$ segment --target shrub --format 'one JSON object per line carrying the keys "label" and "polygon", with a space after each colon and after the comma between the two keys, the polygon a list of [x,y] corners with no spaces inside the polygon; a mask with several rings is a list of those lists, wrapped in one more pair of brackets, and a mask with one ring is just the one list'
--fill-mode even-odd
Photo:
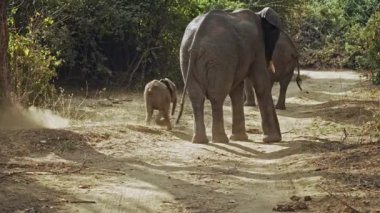
{"label": "shrub", "polygon": [[303,66],[322,68],[320,67],[337,68],[366,69],[373,70],[373,83],[380,84],[380,76],[379,72],[380,68],[379,55],[380,48],[379,39],[380,36],[378,24],[380,21],[379,9],[380,5],[377,0],[319,0],[310,3],[307,9],[308,13],[301,27],[298,41],[303,48],[301,62]]}
{"label": "shrub", "polygon": [[9,42],[10,64],[10,80],[15,98],[22,104],[26,106],[43,104],[47,100],[55,96],[55,88],[53,84],[53,79],[56,75],[55,69],[61,63],[51,54],[50,50],[40,44],[37,40],[39,30],[44,30],[52,21],[51,19],[42,17],[37,13],[34,17],[30,19],[30,23],[25,34],[21,35],[15,31],[13,19],[9,18],[10,33]]}
{"label": "shrub", "polygon": [[372,79],[374,84],[380,85],[380,30],[379,26],[380,20],[380,13],[378,10],[377,12],[373,14],[369,20],[365,29],[364,32],[363,38],[367,45],[368,51],[366,54],[367,56],[367,62],[369,67],[374,70]]}

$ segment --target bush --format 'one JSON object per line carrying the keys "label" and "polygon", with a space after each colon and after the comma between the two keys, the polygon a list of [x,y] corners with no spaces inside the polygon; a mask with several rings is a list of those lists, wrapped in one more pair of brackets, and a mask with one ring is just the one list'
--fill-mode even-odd
{"label": "bush", "polygon": [[377,0],[350,0],[346,1],[340,0],[320,0],[310,3],[307,9],[309,15],[305,16],[305,20],[301,26],[300,33],[298,41],[303,48],[302,53],[301,62],[303,66],[321,68],[340,68],[363,69],[369,69],[374,71],[373,82],[379,84],[380,78],[379,74],[380,66],[379,62],[380,40],[378,39],[380,36],[378,24],[380,21],[379,9],[380,5]]}
{"label": "bush", "polygon": [[12,18],[9,19],[10,31],[9,43],[10,63],[10,78],[13,92],[16,99],[22,104],[26,106],[35,105],[40,105],[44,103],[49,99],[55,96],[55,88],[53,83],[53,79],[56,75],[56,67],[61,63],[52,54],[50,50],[40,45],[37,40],[39,30],[44,30],[51,23],[51,19],[42,17],[37,13],[34,17],[30,19],[30,23],[24,36],[16,32],[14,28],[14,23]]}
{"label": "bush", "polygon": [[178,52],[182,36],[186,26],[194,17],[211,9],[240,8],[250,8],[257,11],[266,6],[271,6],[287,17],[291,17],[298,14],[291,11],[303,0],[295,0],[278,3],[270,0],[260,1],[260,4],[241,0],[193,0],[171,1],[131,0],[83,0],[79,1],[61,0],[37,0],[33,1],[13,0],[13,5],[19,8],[15,15],[16,25],[19,31],[24,34],[28,21],[24,19],[33,15],[36,10],[45,16],[50,17],[54,20],[54,24],[43,32],[38,40],[43,47],[48,47],[51,51],[62,63],[58,70],[58,81],[67,84],[84,85],[87,81],[91,87],[118,86],[133,88],[142,88],[146,81],[164,76],[168,76],[182,84],[179,68]]}
{"label": "bush", "polygon": [[367,45],[368,52],[366,52],[367,62],[366,62],[370,68],[374,70],[372,79],[374,84],[380,85],[380,31],[379,25],[380,21],[380,13],[378,10],[377,12],[373,14],[370,18],[364,31],[363,39]]}

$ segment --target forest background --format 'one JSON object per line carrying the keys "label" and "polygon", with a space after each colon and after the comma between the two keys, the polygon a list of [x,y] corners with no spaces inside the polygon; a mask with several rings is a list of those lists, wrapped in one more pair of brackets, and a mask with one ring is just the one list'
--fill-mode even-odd
{"label": "forest background", "polygon": [[286,31],[292,36],[301,55],[300,61],[303,68],[324,69],[346,69],[365,70],[374,84],[380,84],[380,0],[316,0],[312,1],[296,0],[135,0],[10,0],[8,8],[10,83],[13,96],[25,106],[36,105],[48,105],[64,93],[67,88],[97,89],[114,88],[125,90],[141,90],[149,80],[156,78],[169,77],[179,86],[183,85],[179,62],[179,48],[183,33],[188,23],[195,17],[212,9],[225,9],[248,8],[254,11],[258,11],[267,6],[274,8],[280,15],[286,25]]}

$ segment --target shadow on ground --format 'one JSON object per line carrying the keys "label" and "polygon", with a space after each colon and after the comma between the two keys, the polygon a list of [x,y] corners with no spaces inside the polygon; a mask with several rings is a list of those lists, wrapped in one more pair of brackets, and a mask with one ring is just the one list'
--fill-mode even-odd
{"label": "shadow on ground", "polygon": [[[206,212],[217,211],[228,212],[236,206],[230,202],[232,195],[216,190],[215,186],[211,186],[200,181],[196,184],[176,178],[171,174],[181,172],[186,174],[199,173],[211,174],[218,180],[218,176],[231,177],[240,177],[259,180],[285,180],[307,177],[322,176],[328,178],[335,178],[339,181],[346,181],[347,179],[339,179],[337,175],[324,171],[316,171],[312,170],[291,172],[279,172],[275,174],[263,174],[245,171],[238,168],[232,172],[226,168],[220,168],[210,165],[172,166],[148,163],[138,158],[117,158],[101,153],[87,142],[99,140],[108,140],[107,136],[98,133],[88,132],[81,134],[67,130],[45,130],[1,131],[0,138],[12,141],[12,144],[1,143],[0,148],[8,150],[8,157],[2,156],[1,163],[3,172],[0,177],[0,200],[2,212],[12,212],[18,210],[30,209],[40,211],[50,207],[58,208],[65,203],[59,202],[59,198],[75,199],[76,194],[68,194],[62,191],[52,189],[42,185],[31,176],[26,173],[16,173],[7,175],[4,171],[14,171],[63,172],[51,175],[66,175],[70,177],[70,172],[75,170],[83,164],[85,158],[87,162],[84,169],[74,174],[88,176],[88,172],[105,170],[120,171],[120,173],[112,176],[123,175],[154,185],[158,189],[171,194],[177,202],[172,212],[179,211],[179,206]],[[252,148],[252,144],[265,145],[261,143],[245,142],[240,143],[216,144],[212,143],[204,145],[198,145],[203,149],[214,149],[244,158],[268,160],[278,159],[299,154],[323,152],[330,152],[334,150],[354,149],[353,145],[348,146],[335,141],[317,138],[309,138],[292,141],[285,141],[277,145],[285,147],[278,152],[265,153]],[[50,167],[43,164],[39,167],[29,165],[22,167],[12,163],[11,156],[45,156],[53,153],[75,164],[68,168],[63,165]],[[139,202],[124,206],[114,207],[120,211],[132,211],[137,209],[143,212],[151,211]],[[157,134],[156,130],[152,131],[129,125],[125,126],[133,131],[143,131],[149,134]],[[90,211],[97,211],[98,204],[87,204],[84,208]],[[173,135],[188,140],[190,136],[183,133],[174,131]],[[378,175],[366,178],[369,180],[377,179]],[[350,179],[360,178],[351,174]],[[234,196],[245,196],[234,193]]]}
{"label": "shadow on ground", "polygon": [[319,117],[326,121],[330,121],[338,123],[346,124],[350,124],[360,126],[369,121],[373,119],[374,112],[376,108],[380,108],[380,105],[378,101],[368,101],[341,100],[337,101],[331,101],[321,104],[311,105],[289,104],[288,103],[287,110],[277,110],[278,115],[296,118],[306,118]]}
{"label": "shadow on ground", "polygon": [[73,196],[60,191],[54,190],[40,184],[32,175],[45,172],[55,174],[61,173],[68,174],[78,168],[78,165],[68,165],[59,162],[53,163],[25,161],[17,162],[18,158],[29,157],[44,156],[53,153],[68,160],[80,163],[84,159],[78,159],[73,152],[89,153],[94,159],[103,156],[86,143],[86,137],[72,131],[66,130],[42,129],[31,129],[27,130],[0,130],[0,148],[1,152],[0,161],[0,208],[1,212],[14,212],[18,210],[30,212],[48,212],[57,211],[54,207],[62,205],[61,199],[65,198],[68,199]]}

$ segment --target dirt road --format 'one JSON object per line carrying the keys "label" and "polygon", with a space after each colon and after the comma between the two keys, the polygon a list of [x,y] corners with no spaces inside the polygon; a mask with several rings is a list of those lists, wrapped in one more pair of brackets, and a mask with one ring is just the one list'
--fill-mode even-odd
{"label": "dirt road", "polygon": [[[111,100],[104,100],[105,95],[86,99],[77,111],[79,120],[72,120],[69,127],[58,129],[40,129],[0,130],[0,212],[24,211],[55,212],[267,212],[291,210],[305,212],[337,212],[358,210],[363,211],[380,210],[379,144],[376,133],[365,131],[380,108],[379,88],[373,88],[373,92],[362,92],[370,84],[356,73],[351,71],[331,72],[303,71],[303,92],[299,91],[295,83],[291,82],[287,95],[287,111],[277,111],[284,140],[280,143],[266,144],[261,142],[260,116],[257,108],[246,107],[246,124],[250,142],[231,141],[227,144],[211,143],[202,145],[190,143],[192,134],[192,117],[189,100],[185,107],[185,112],[180,123],[171,132],[154,125],[145,127],[142,94],[112,94]],[[227,99],[225,106],[225,125],[227,132],[231,132],[231,110]],[[206,125],[210,136],[210,105],[206,104]],[[273,93],[276,100],[279,88],[275,85]],[[310,196],[311,201],[304,201],[305,196]],[[78,104],[83,101],[78,97]]]}

